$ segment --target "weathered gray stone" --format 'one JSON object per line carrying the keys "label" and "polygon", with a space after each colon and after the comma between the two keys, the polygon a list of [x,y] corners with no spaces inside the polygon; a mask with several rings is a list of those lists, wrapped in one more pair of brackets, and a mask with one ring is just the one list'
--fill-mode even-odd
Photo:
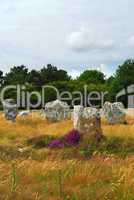
{"label": "weathered gray stone", "polygon": [[3,109],[4,107],[5,118],[10,121],[15,122],[18,112],[17,105],[16,105],[14,100],[12,99],[7,99],[3,101]]}
{"label": "weathered gray stone", "polygon": [[74,106],[73,119],[74,125],[74,129],[79,130],[80,132],[81,128],[81,120],[83,112],[83,106]]}
{"label": "weathered gray stone", "polygon": [[74,123],[74,129],[76,129],[83,135],[94,136],[97,138],[95,139],[100,139],[102,135],[101,122],[101,120],[100,115],[98,110],[94,108],[85,108],[82,106],[74,106],[74,116],[73,114],[74,120],[73,119]]}
{"label": "weathered gray stone", "polygon": [[111,103],[109,102],[105,102],[104,106],[103,107],[103,111],[104,115],[106,118],[109,124],[114,124],[125,123],[126,121],[126,115],[123,104],[120,102]]}
{"label": "weathered gray stone", "polygon": [[48,120],[52,122],[56,122],[64,120],[70,118],[70,110],[68,104],[65,102],[63,102],[59,100],[55,100],[55,101],[50,102],[45,105],[45,116]]}

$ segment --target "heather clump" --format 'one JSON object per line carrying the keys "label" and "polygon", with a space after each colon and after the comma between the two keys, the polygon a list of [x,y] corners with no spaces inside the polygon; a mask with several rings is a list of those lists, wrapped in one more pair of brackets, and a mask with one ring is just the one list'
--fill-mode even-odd
{"label": "heather clump", "polygon": [[78,131],[74,129],[72,130],[67,134],[63,137],[52,141],[49,145],[50,148],[62,148],[66,146],[73,146],[78,144],[80,140],[80,135],[79,131]]}
{"label": "heather clump", "polygon": [[68,133],[68,134],[64,136],[64,140],[66,145],[75,145],[79,143],[80,139],[80,135],[79,131],[78,131],[74,129],[72,130]]}

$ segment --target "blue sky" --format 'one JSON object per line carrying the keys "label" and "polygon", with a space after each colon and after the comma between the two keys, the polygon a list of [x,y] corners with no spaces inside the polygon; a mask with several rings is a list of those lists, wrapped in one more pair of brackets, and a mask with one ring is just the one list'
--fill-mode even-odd
{"label": "blue sky", "polygon": [[51,63],[68,71],[72,76],[76,76],[85,69],[93,69],[93,68],[102,70],[107,76],[115,72],[117,66],[122,63],[125,59],[134,57],[134,28],[133,24],[134,14],[133,10],[134,6],[134,0],[62,0],[11,0],[5,0],[0,2],[1,3],[0,10],[0,69],[5,72],[9,71],[11,66],[16,65],[24,64],[30,68],[40,69],[44,65]]}

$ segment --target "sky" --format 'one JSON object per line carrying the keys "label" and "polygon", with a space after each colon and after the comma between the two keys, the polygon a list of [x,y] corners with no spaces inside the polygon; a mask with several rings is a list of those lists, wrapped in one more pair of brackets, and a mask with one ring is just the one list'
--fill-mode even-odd
{"label": "sky", "polygon": [[66,70],[74,77],[78,76],[83,71],[89,69],[98,69],[104,72],[107,77],[114,73],[120,63],[121,65],[126,59],[134,57],[134,26],[133,24],[134,14],[133,10],[134,6],[134,0],[28,0],[0,0],[0,71],[8,72],[11,66],[24,64],[31,69],[39,69],[49,63]]}

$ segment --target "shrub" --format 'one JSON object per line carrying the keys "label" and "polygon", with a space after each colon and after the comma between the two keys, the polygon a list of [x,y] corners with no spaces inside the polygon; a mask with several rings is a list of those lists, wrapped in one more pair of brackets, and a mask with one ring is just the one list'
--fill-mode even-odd
{"label": "shrub", "polygon": [[80,139],[80,135],[79,131],[78,131],[74,129],[72,130],[66,135],[65,136],[64,138],[65,144],[70,146],[71,145],[75,145],[79,143]]}
{"label": "shrub", "polygon": [[56,138],[53,136],[48,135],[44,135],[42,136],[38,136],[31,138],[27,141],[28,145],[33,145],[33,147],[38,148],[40,148],[47,147],[51,141],[52,141]]}
{"label": "shrub", "polygon": [[49,145],[50,148],[62,148],[66,146],[72,146],[78,144],[80,140],[80,133],[76,130],[72,129],[74,130],[72,130],[66,135],[62,138],[58,139],[52,141]]}
{"label": "shrub", "polygon": [[63,148],[64,146],[64,142],[60,139],[55,139],[57,140],[53,140],[49,145],[50,148]]}

